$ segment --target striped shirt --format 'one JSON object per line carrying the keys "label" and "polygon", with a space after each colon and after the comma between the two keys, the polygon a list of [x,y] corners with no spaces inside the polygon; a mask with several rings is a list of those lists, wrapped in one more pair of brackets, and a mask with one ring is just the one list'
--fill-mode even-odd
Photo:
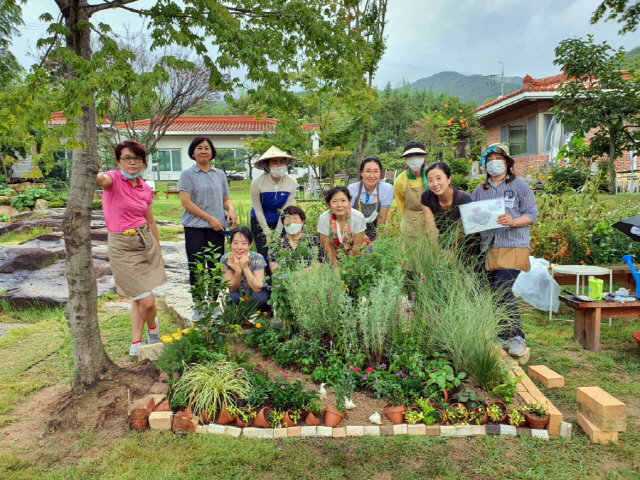
{"label": "striped shirt", "polygon": [[[203,171],[196,164],[182,172],[179,179],[178,190],[188,192],[191,196],[191,200],[206,213],[213,216],[226,226],[226,218],[223,203],[224,197],[229,196],[229,188],[227,179],[223,171],[212,167],[209,171]],[[184,227],[199,228],[211,228],[210,224],[205,220],[192,214],[185,209],[181,217],[181,222]]]}
{"label": "striped shirt", "polygon": [[[506,205],[506,213],[515,218],[527,216],[535,223],[538,216],[538,211],[533,191],[524,179],[517,177],[511,182],[507,184],[506,177],[497,187],[492,183],[492,179],[488,180],[489,189],[484,189],[482,184],[478,185],[471,195],[473,201],[478,201],[498,198],[502,197],[514,199],[512,206]],[[494,229],[481,232],[482,238],[482,252],[486,251],[493,241],[492,248],[530,248],[529,226],[522,227],[510,227]]]}

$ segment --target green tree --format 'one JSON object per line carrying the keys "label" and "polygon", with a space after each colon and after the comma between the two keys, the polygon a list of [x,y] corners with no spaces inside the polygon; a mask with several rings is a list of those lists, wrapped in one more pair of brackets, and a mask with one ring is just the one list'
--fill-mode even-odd
{"label": "green tree", "polygon": [[639,150],[640,129],[638,129],[640,106],[640,74],[638,68],[622,69],[625,60],[624,49],[615,50],[605,42],[598,44],[594,43],[592,35],[586,40],[575,38],[563,40],[555,50],[556,56],[555,64],[561,66],[567,79],[559,88],[557,103],[551,110],[558,121],[575,127],[575,136],[586,137],[590,132],[593,136],[589,140],[589,148],[594,155],[607,155],[609,194],[615,193],[615,160],[626,150]]}
{"label": "green tree", "polygon": [[[56,108],[65,112],[67,131],[75,129],[72,171],[67,207],[63,223],[67,256],[66,262],[69,297],[66,313],[74,341],[73,350],[77,371],[74,387],[80,389],[94,384],[102,373],[113,366],[101,342],[97,316],[97,289],[91,258],[90,221],[95,179],[98,170],[96,101],[100,106],[115,91],[123,88],[123,78],[132,74],[132,54],[119,48],[108,25],[91,23],[95,13],[116,8],[122,15],[132,14],[146,21],[152,40],[151,49],[175,46],[194,51],[209,71],[209,84],[218,91],[231,92],[242,83],[239,78],[223,75],[230,68],[242,68],[249,83],[256,85],[255,94],[267,104],[283,103],[295,95],[287,91],[292,73],[303,68],[309,63],[325,65],[324,74],[331,75],[331,65],[337,64],[353,50],[351,35],[347,34],[335,3],[317,0],[186,0],[178,4],[170,0],[160,0],[146,9],[139,0],[120,0],[91,3],[87,0],[56,0],[56,16],[48,14],[42,17],[50,22],[49,36],[38,43],[46,49],[45,57],[57,60],[64,68],[64,86],[55,98]],[[48,73],[39,67],[28,76],[29,84],[20,100],[24,103],[34,101],[35,95],[52,82]],[[33,114],[22,119],[46,123],[42,116],[47,109],[38,104]],[[101,50],[92,52],[91,34],[97,35]],[[167,64],[180,65],[180,59],[166,57]],[[215,56],[207,52],[209,42],[215,46]],[[61,47],[59,39],[65,39]]]}
{"label": "green tree", "polygon": [[2,0],[0,3],[0,89],[18,77],[21,76],[24,70],[9,49],[12,37],[19,34],[18,28],[23,25],[22,14],[21,8],[15,0]]}
{"label": "green tree", "polygon": [[612,20],[616,20],[623,25],[618,34],[624,34],[630,32],[634,32],[637,28],[638,21],[640,20],[640,1],[636,0],[603,0],[594,12],[590,21],[593,25],[605,17],[605,21]]}

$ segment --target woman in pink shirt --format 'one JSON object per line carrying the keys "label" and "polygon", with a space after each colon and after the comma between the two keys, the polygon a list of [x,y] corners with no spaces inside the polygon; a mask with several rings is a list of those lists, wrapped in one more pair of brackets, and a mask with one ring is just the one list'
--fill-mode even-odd
{"label": "woman in pink shirt", "polygon": [[106,226],[109,231],[108,240],[108,254],[118,293],[123,296],[133,297],[131,312],[132,338],[130,355],[135,357],[139,346],[143,345],[143,330],[146,322],[148,330],[148,344],[159,343],[159,325],[154,296],[151,290],[167,282],[161,253],[157,227],[152,212],[152,193],[150,188],[140,177],[147,164],[145,148],[139,143],[130,139],[120,143],[115,149],[116,165],[119,169],[97,174],[96,185],[103,188],[103,209]]}

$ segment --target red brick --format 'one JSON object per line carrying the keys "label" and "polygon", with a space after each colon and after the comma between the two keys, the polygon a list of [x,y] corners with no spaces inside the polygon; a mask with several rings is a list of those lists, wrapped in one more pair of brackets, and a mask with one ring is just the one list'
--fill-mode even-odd
{"label": "red brick", "polygon": [[154,408],[154,412],[163,412],[170,411],[170,406],[168,401],[166,400],[164,400]]}
{"label": "red brick", "polygon": [[129,412],[128,416],[130,420],[147,420],[149,416],[153,410],[155,406],[155,400],[151,397],[147,397],[135,401],[130,405],[128,410]]}

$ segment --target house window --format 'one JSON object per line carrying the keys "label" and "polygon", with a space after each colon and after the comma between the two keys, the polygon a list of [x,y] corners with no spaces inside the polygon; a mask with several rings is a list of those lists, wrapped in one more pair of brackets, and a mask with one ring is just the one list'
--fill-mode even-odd
{"label": "house window", "polygon": [[159,171],[171,171],[178,172],[182,171],[181,162],[181,149],[165,149],[163,150],[159,150],[157,154],[159,169]]}
{"label": "house window", "polygon": [[513,156],[525,154],[527,151],[527,128],[526,124],[522,125],[509,125],[509,146],[510,154]]}
{"label": "house window", "polygon": [[516,156],[530,154],[537,154],[536,119],[536,115],[519,119],[501,127],[501,141],[508,144],[511,156]]}

